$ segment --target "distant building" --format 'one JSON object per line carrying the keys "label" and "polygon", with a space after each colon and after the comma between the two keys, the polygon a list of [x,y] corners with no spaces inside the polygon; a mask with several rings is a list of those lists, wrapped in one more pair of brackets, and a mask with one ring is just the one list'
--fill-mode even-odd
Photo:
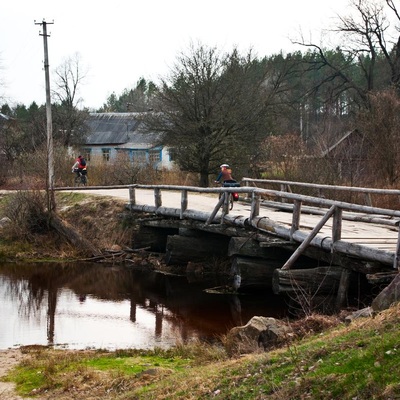
{"label": "distant building", "polygon": [[365,136],[356,129],[343,133],[343,136],[327,149],[322,152],[321,158],[329,161],[335,168],[337,175],[340,179],[359,180],[362,176],[364,181],[372,172],[370,170],[371,160],[368,156],[371,144]]}
{"label": "distant building", "polygon": [[127,112],[125,113],[90,113],[87,123],[89,131],[83,150],[88,161],[89,160],[99,156],[106,161],[111,161],[117,159],[119,155],[123,154],[127,155],[132,162],[141,165],[148,165],[156,169],[167,168],[171,168],[172,164],[168,150],[160,144],[161,135],[158,133],[144,133],[142,122],[138,119],[141,113],[133,112]]}

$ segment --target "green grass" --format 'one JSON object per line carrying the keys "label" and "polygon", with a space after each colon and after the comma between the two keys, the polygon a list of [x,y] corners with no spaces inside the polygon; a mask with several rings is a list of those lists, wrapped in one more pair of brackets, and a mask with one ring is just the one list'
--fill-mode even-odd
{"label": "green grass", "polygon": [[73,205],[81,202],[88,198],[90,198],[90,195],[79,192],[56,192],[55,196],[57,205]]}
{"label": "green grass", "polygon": [[86,362],[85,367],[106,371],[114,370],[127,375],[143,373],[153,368],[165,368],[172,369],[176,371],[181,371],[182,369],[190,364],[190,360],[184,360],[178,357],[166,357],[151,355],[136,355],[138,356],[106,357],[100,357],[95,359],[91,359]]}

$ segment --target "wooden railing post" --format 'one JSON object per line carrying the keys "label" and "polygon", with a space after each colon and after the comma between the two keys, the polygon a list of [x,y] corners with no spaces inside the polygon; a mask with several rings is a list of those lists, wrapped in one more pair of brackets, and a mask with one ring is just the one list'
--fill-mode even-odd
{"label": "wooden railing post", "polygon": [[369,193],[365,193],[365,199],[366,205],[370,206],[371,208],[372,206],[372,201],[371,194]]}
{"label": "wooden railing post", "polygon": [[341,239],[342,225],[342,213],[343,213],[341,208],[337,207],[333,216],[332,233],[332,237],[333,243]]}
{"label": "wooden railing post", "polygon": [[135,189],[133,186],[130,186],[129,189],[129,202],[130,206],[134,205],[136,204]]}
{"label": "wooden railing post", "polygon": [[[285,184],[281,184],[280,187],[280,191],[282,192],[286,192],[287,190],[287,185]],[[287,201],[286,199],[281,197],[280,200],[282,203],[286,203]]]}
{"label": "wooden railing post", "polygon": [[292,225],[290,231],[290,240],[293,241],[293,235],[299,228],[300,224],[301,208],[302,202],[298,200],[294,200],[294,205],[292,219]]}
{"label": "wooden railing post", "polygon": [[251,209],[250,216],[250,220],[252,220],[259,215],[260,209],[260,195],[257,193],[253,192],[252,195]]}
{"label": "wooden railing post", "polygon": [[226,192],[222,193],[223,202],[222,209],[221,224],[224,223],[224,216],[228,214],[229,214],[229,204],[230,194],[229,192]]}
{"label": "wooden railing post", "polygon": [[186,190],[182,190],[181,195],[181,204],[180,219],[183,219],[183,215],[186,210],[187,210],[188,200],[188,191]]}
{"label": "wooden railing post", "polygon": [[158,208],[162,206],[162,205],[161,188],[155,188],[154,191],[155,203],[155,207]]}
{"label": "wooden railing post", "polygon": [[398,269],[400,272],[400,223],[398,226],[398,237],[397,242],[396,251],[394,255],[394,261],[393,268]]}
{"label": "wooden railing post", "polygon": [[[243,181],[245,182],[245,186],[246,188],[250,187],[250,182],[247,180]],[[246,192],[245,197],[246,200],[250,199],[249,198],[249,192]]]}

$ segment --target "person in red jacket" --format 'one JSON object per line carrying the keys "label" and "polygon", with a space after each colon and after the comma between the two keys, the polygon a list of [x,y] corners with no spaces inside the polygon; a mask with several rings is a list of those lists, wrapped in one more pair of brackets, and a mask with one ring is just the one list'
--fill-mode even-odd
{"label": "person in red jacket", "polygon": [[226,183],[236,183],[236,182],[232,177],[232,171],[229,165],[227,164],[222,164],[220,167],[221,170],[215,182],[216,183]]}
{"label": "person in red jacket", "polygon": [[79,155],[74,164],[72,167],[72,172],[76,173],[77,176],[80,176],[80,174],[86,174],[86,162],[84,158],[80,155]]}

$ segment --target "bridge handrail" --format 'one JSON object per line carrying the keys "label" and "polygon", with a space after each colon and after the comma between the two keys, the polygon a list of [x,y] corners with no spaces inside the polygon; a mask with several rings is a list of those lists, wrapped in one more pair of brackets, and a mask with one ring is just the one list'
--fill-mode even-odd
{"label": "bridge handrail", "polygon": [[[294,200],[291,228],[280,233],[281,236],[288,236],[290,240],[296,239],[296,233],[299,232],[301,209],[303,201],[318,207],[329,207],[329,209],[321,220],[306,238],[301,238],[302,243],[292,256],[282,268],[290,268],[299,255],[311,242],[329,218],[333,217],[332,230],[332,246],[341,242],[342,210],[389,216],[397,218],[395,225],[399,226],[400,220],[400,211],[355,204],[274,190],[251,187],[244,187],[232,188],[228,187],[214,188],[202,188],[189,186],[169,185],[153,185],[131,184],[132,185],[102,186],[93,187],[89,189],[106,189],[125,188],[129,189],[129,199],[131,209],[141,210],[146,212],[165,213],[173,212],[175,216],[177,210],[181,220],[187,215],[188,197],[188,192],[207,193],[235,192],[251,194],[251,208],[248,220],[252,226],[259,228],[263,223],[268,231],[272,229],[276,232],[282,228],[269,226],[268,219],[259,216],[261,196],[270,196]],[[391,255],[381,254],[376,251],[373,257],[367,249],[368,257],[377,261],[388,262],[388,256],[394,268],[400,268],[400,229],[397,238],[396,251]],[[169,209],[162,206],[161,190],[181,191],[181,203],[179,208]],[[148,206],[136,205],[135,189],[145,189],[154,190],[154,206]],[[222,196],[212,212],[206,218],[206,224],[213,222],[218,210],[222,207],[222,215],[220,219],[222,223],[229,212],[227,205],[227,196]],[[346,247],[342,250],[357,256],[363,250],[359,248],[353,250]],[[197,212],[196,216],[192,212],[192,217],[198,218],[201,213]],[[56,188],[53,190],[67,190],[72,188]],[[74,190],[87,190],[87,188],[74,188]],[[243,216],[238,218],[242,220]],[[243,223],[238,220],[239,224]]]}
{"label": "bridge handrail", "polygon": [[[204,188],[192,186],[170,185],[156,185],[134,184],[126,185],[102,186],[90,186],[91,190],[117,189],[126,188],[130,190],[130,203],[135,205],[134,192],[135,189],[155,190],[156,203],[160,204],[161,198],[161,190],[201,193],[220,193],[229,192],[246,193],[252,195],[252,203],[259,200],[262,195],[267,196],[286,199],[311,204],[317,207],[327,207],[336,206],[343,210],[366,213],[367,214],[376,214],[400,218],[400,210],[394,210],[383,208],[368,206],[328,199],[299,194],[276,190],[245,186],[232,188],[230,187]],[[63,190],[72,189],[65,187],[60,187],[53,190]],[[87,187],[78,187],[73,190],[87,190]]]}
{"label": "bridge handrail", "polygon": [[341,191],[345,191],[363,193],[379,194],[396,195],[400,196],[400,190],[396,189],[385,189],[371,188],[351,186],[343,186],[333,185],[319,184],[303,182],[288,181],[282,180],[260,179],[247,178],[245,176],[242,180],[245,184],[253,182],[256,183],[260,183],[277,184],[291,186],[296,186],[312,188],[319,189],[323,189]]}

